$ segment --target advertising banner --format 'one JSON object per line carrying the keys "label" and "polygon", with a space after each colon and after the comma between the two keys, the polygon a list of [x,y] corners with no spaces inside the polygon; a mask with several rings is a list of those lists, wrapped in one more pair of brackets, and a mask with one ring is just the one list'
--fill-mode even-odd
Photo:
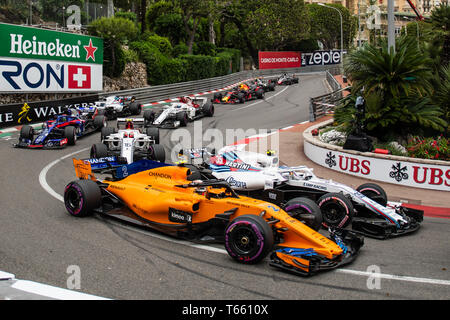
{"label": "advertising banner", "polygon": [[31,93],[48,92],[97,92],[102,91],[103,61],[103,42],[101,38],[76,34],[8,24],[0,23],[0,82],[0,93],[22,93],[27,92]]}
{"label": "advertising banner", "polygon": [[50,101],[26,102],[19,104],[2,105],[0,109],[0,128],[5,127],[19,126],[21,125],[40,122],[50,119],[59,114],[65,113],[65,111],[68,107],[87,106],[99,100],[98,94],[93,94],[93,95]]}
{"label": "advertising banner", "polygon": [[[302,53],[301,58],[301,64],[304,68],[304,66],[309,66],[326,65],[339,64],[341,61],[341,50],[326,50],[328,51],[322,50],[324,51],[316,51],[308,53]],[[347,51],[342,52],[345,54]]]}
{"label": "advertising banner", "polygon": [[450,191],[450,166],[429,164],[369,157],[331,150],[317,146],[305,141],[304,144],[304,151],[307,157],[314,162],[324,167],[344,173],[362,177],[366,179],[381,181],[411,187],[446,191]]}
{"label": "advertising banner", "polygon": [[275,52],[263,51],[259,51],[259,69],[269,69],[292,68],[297,68],[301,67],[301,56],[300,52],[286,51]]}

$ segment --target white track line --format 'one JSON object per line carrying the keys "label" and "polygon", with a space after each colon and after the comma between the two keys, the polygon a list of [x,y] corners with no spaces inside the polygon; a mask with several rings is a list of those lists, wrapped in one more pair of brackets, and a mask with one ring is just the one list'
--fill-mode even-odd
{"label": "white track line", "polygon": [[49,170],[55,165],[61,161],[78,153],[88,150],[90,148],[83,148],[83,149],[73,152],[58,159],[50,163],[42,169],[42,170],[39,175],[39,181],[41,185],[47,192],[58,200],[64,202],[64,197],[59,194],[52,189],[48,184],[46,178],[46,176]]}

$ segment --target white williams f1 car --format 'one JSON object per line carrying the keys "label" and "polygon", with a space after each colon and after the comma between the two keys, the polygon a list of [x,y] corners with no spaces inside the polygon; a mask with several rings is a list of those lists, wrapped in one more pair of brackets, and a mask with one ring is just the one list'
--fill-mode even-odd
{"label": "white williams f1 car", "polygon": [[[101,143],[92,145],[90,153],[91,158],[95,158],[99,159],[114,156],[123,160],[121,162],[129,164],[141,158],[165,162],[165,151],[163,146],[159,144],[159,128],[145,128],[144,125],[145,120],[142,118],[124,119],[119,118],[117,121],[117,129],[112,127],[104,127],[101,132]],[[121,128],[124,124],[126,128]],[[141,132],[145,129],[145,133]]]}
{"label": "white williams f1 car", "polygon": [[[271,151],[266,155],[245,151],[234,146],[221,149],[218,154],[210,153],[206,150],[202,153],[203,164],[195,166],[201,178],[216,178],[226,180],[237,192],[272,202],[284,208],[292,206],[292,200],[301,197],[306,197],[315,201],[320,208],[324,226],[344,228],[351,223],[353,229],[367,236],[382,239],[412,232],[418,229],[423,219],[423,211],[406,208],[400,205],[388,203],[385,191],[375,183],[366,183],[359,186],[356,190],[346,185],[330,180],[322,179],[314,175],[313,169],[303,166],[293,167],[279,166],[279,158]],[[188,150],[181,152],[190,159],[198,158],[199,152],[192,153]],[[318,218],[313,222],[317,224]]]}
{"label": "white williams f1 car", "polygon": [[133,96],[107,96],[103,100],[95,102],[95,107],[105,115],[110,120],[115,119],[119,116],[141,115],[140,114],[142,110],[142,105],[135,100],[137,99]]}
{"label": "white williams f1 car", "polygon": [[186,126],[188,122],[204,117],[212,117],[214,114],[214,105],[205,98],[197,98],[193,99],[187,96],[179,98],[179,102],[168,104],[170,105],[164,107],[159,114],[152,110],[148,110],[144,112],[144,118],[147,122],[146,125],[164,128],[174,128],[182,126]]}

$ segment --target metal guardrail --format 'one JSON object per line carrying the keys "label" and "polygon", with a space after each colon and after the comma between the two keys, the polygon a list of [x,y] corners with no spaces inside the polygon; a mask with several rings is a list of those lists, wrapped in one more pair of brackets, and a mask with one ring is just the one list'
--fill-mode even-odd
{"label": "metal guardrail", "polygon": [[315,120],[333,112],[335,107],[338,103],[343,97],[343,92],[351,87],[349,86],[342,88],[339,83],[329,71],[326,71],[326,77],[327,81],[333,90],[333,92],[316,97],[310,98],[310,122],[314,122]]}
{"label": "metal guardrail", "polygon": [[99,94],[99,97],[104,97],[114,95],[135,96],[137,100],[144,104],[191,94],[194,92],[205,92],[223,88],[242,81],[258,77],[268,77],[286,73],[297,73],[320,72],[326,71],[333,68],[333,66],[313,66],[297,68],[281,69],[253,70],[239,72],[223,76],[192,81],[171,84],[145,87],[141,88],[117,91],[113,92],[103,92]]}

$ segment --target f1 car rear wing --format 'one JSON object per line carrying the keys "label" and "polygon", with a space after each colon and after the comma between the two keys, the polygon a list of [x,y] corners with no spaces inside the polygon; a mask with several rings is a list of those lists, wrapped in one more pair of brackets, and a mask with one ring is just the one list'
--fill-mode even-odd
{"label": "f1 car rear wing", "polygon": [[117,128],[120,128],[120,126],[125,126],[127,123],[132,122],[134,126],[143,127],[145,126],[145,119],[143,118],[118,118],[117,121]]}
{"label": "f1 car rear wing", "polygon": [[132,174],[138,173],[143,171],[166,166],[171,166],[173,165],[146,159],[142,159],[129,164],[120,157],[112,157],[81,159],[77,159],[73,158],[73,162],[76,174],[77,177],[81,179],[90,179],[96,181],[98,180],[93,173],[111,174],[114,180],[120,180],[125,178]]}

